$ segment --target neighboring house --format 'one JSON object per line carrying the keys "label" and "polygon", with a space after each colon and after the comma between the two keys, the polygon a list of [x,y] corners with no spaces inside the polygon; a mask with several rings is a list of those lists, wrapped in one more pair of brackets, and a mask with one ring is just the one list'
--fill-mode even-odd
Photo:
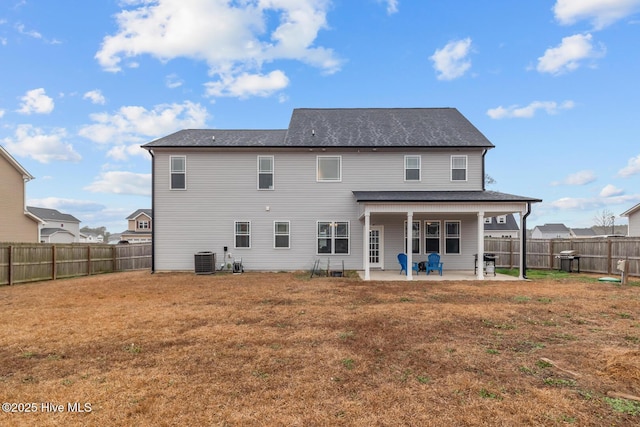
{"label": "neighboring house", "polygon": [[103,243],[104,241],[104,237],[103,235],[99,235],[92,233],[82,233],[81,231],[80,236],[80,242],[87,243]]}
{"label": "neighboring house", "polygon": [[[194,270],[194,253],[207,250],[217,254],[216,263],[241,258],[245,269],[274,271],[312,269],[316,260],[333,267],[364,271],[365,279],[369,279],[371,269],[399,269],[397,254],[406,251],[409,236],[408,262],[424,261],[431,252],[440,253],[445,270],[474,270],[475,255],[484,253],[484,218],[518,212],[523,229],[532,204],[542,200],[484,190],[485,154],[495,146],[454,108],[394,109],[294,109],[288,129],[272,130],[183,130],[143,145],[152,155],[153,270]],[[481,267],[477,273],[479,279],[485,277]],[[410,268],[406,279],[413,279]]]}
{"label": "neighboring house", "polygon": [[42,221],[40,232],[40,243],[73,243],[81,241],[80,230],[80,220],[69,214],[62,213],[55,209],[32,207],[28,206],[27,210]]}
{"label": "neighboring house", "polygon": [[39,230],[40,220],[26,210],[25,201],[26,183],[35,178],[14,159],[4,148],[0,145],[0,242],[24,242],[35,243],[39,241]]}
{"label": "neighboring house", "polygon": [[575,238],[584,238],[595,237],[596,235],[595,231],[591,228],[571,228],[570,231],[570,237]]}
{"label": "neighboring house", "polygon": [[624,217],[628,217],[628,227],[627,236],[636,237],[640,236],[640,203],[639,203],[620,215]]}
{"label": "neighboring house", "polygon": [[519,228],[517,223],[513,214],[507,214],[505,215],[501,215],[494,217],[485,217],[484,232],[485,237],[504,238],[519,238]]}
{"label": "neighboring house", "polygon": [[131,243],[135,243],[150,242],[152,239],[152,209],[139,209],[127,217],[128,223],[128,229],[121,233],[121,240],[130,242]]}
{"label": "neighboring house", "polygon": [[570,230],[564,224],[556,223],[552,223],[534,227],[532,234],[532,239],[545,239],[566,238],[570,238]]}

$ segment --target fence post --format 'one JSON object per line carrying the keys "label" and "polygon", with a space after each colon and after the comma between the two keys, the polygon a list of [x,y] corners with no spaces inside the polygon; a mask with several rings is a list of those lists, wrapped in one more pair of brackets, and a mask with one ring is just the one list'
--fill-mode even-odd
{"label": "fence post", "polygon": [[554,239],[550,239],[550,252],[549,257],[550,265],[549,269],[552,270],[554,269],[553,257],[554,247]]}
{"label": "fence post", "polygon": [[57,261],[56,246],[54,245],[53,244],[51,248],[52,252],[52,280],[56,280],[57,278]]}
{"label": "fence post", "polygon": [[607,240],[607,274],[611,274],[612,270],[612,241],[609,237]]}
{"label": "fence post", "polygon": [[112,271],[115,272],[117,271],[117,245],[113,245],[112,248]]}
{"label": "fence post", "polygon": [[9,286],[13,285],[13,245],[9,245],[8,248],[8,284]]}
{"label": "fence post", "polygon": [[87,246],[87,274],[89,277],[92,273],[91,259],[91,247],[89,243]]}

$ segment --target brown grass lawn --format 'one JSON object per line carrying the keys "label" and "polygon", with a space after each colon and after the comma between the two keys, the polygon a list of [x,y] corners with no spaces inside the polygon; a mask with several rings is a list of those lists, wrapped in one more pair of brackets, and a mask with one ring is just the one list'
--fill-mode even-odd
{"label": "brown grass lawn", "polygon": [[[255,426],[463,426],[467,425],[516,426],[619,426],[640,424],[640,403],[632,399],[640,395],[640,287],[609,284],[579,278],[525,282],[366,282],[350,278],[318,278],[286,273],[199,276],[192,274],[132,272],[22,285],[0,287],[0,401],[14,403],[13,410],[30,409],[36,413],[0,413],[0,425]],[[69,411],[68,404],[78,403],[84,413]],[[63,405],[63,412],[53,412],[53,405]]]}

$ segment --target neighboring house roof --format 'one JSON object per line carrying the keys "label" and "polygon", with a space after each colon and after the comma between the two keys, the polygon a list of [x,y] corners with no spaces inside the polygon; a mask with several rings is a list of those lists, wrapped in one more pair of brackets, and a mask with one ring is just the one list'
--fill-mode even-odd
{"label": "neighboring house roof", "polygon": [[358,202],[524,202],[541,202],[540,199],[526,197],[491,191],[352,191]]}
{"label": "neighboring house roof", "polygon": [[128,220],[132,220],[143,214],[149,217],[150,218],[152,218],[152,209],[139,209],[137,210],[126,218]]}
{"label": "neighboring house roof", "polygon": [[502,231],[515,230],[519,230],[519,227],[517,223],[513,214],[509,214],[505,216],[506,221],[503,223],[498,223],[495,217],[490,223],[484,223],[484,231]]}
{"label": "neighboring house roof", "polygon": [[147,149],[158,147],[304,147],[464,147],[493,148],[493,144],[455,108],[368,108],[308,109],[294,109],[288,130],[183,130],[143,145]]}
{"label": "neighboring house roof", "polygon": [[15,160],[7,150],[0,146],[0,156],[4,157],[12,166],[22,174],[24,179],[28,181],[35,178],[19,163]]}
{"label": "neighboring house roof", "polygon": [[80,220],[69,214],[62,213],[55,209],[42,208],[36,207],[27,206],[27,210],[32,214],[42,220],[47,221],[59,221],[76,222],[80,223]]}
{"label": "neighboring house roof", "polygon": [[72,233],[67,230],[60,228],[41,228],[40,233],[41,237],[48,237],[54,234],[59,233],[65,233],[74,236],[73,233]]}
{"label": "neighboring house roof", "polygon": [[595,231],[591,228],[571,228],[570,230],[573,235],[577,237],[591,237],[596,235]]}
{"label": "neighboring house roof", "polygon": [[638,211],[640,211],[640,203],[638,203],[638,204],[629,209],[621,214],[620,216],[627,216],[627,217]]}
{"label": "neighboring house roof", "polygon": [[563,224],[557,223],[554,223],[550,224],[545,224],[541,226],[537,226],[533,228],[535,229],[536,228],[543,233],[566,233],[568,234],[570,232],[568,228]]}

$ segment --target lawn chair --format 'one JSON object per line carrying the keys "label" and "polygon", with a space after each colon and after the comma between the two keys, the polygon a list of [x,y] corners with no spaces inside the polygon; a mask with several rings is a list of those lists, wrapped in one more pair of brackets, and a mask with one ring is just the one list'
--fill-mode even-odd
{"label": "lawn chair", "polygon": [[[407,268],[407,256],[405,253],[401,253],[397,255],[398,261],[400,263],[401,269],[400,274],[401,274],[403,270],[407,276],[408,273]],[[412,268],[418,275],[419,271],[418,262],[413,262]]]}
{"label": "lawn chair", "polygon": [[436,253],[432,253],[428,255],[428,259],[426,267],[426,272],[427,276],[431,271],[439,271],[440,276],[442,276],[443,263],[441,262],[440,261],[440,255]]}

